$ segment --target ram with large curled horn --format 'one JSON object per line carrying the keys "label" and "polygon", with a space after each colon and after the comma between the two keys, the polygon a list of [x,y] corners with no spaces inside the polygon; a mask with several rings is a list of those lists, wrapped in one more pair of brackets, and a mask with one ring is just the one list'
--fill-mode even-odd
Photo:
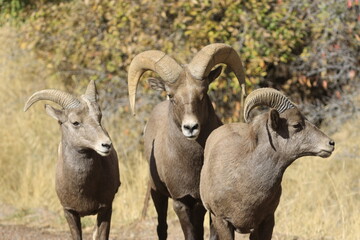
{"label": "ram with large curled horn", "polygon": [[97,221],[93,238],[97,240],[104,240],[109,238],[111,216],[112,212],[112,203],[115,195],[120,185],[118,162],[117,154],[112,144],[112,142],[108,134],[101,124],[101,111],[97,99],[97,93],[94,81],[90,81],[85,94],[78,98],[68,93],[59,90],[49,89],[39,91],[33,94],[28,100],[24,108],[24,112],[37,101],[46,100],[59,104],[63,109],[57,109],[49,105],[45,105],[46,112],[58,121],[60,125],[62,135],[58,150],[58,157],[55,181],[57,195],[64,210],[65,217],[68,223],[72,237],[72,239],[82,239],[82,234],[80,218],[87,215],[97,214]]}
{"label": "ram with large curled horn", "polygon": [[[312,124],[302,115],[297,107],[284,95],[275,89],[263,88],[251,92],[245,100],[244,111],[244,116],[247,123],[238,123],[226,124],[213,131],[208,138],[205,149],[204,158],[204,163],[201,173],[200,188],[201,198],[205,207],[211,214],[212,223],[210,239],[233,240],[235,230],[242,233],[250,233],[250,240],[271,240],[274,223],[274,214],[280,199],[281,191],[281,181],[285,170],[295,160],[303,156],[312,156],[329,157],[334,150],[335,142]],[[256,107],[261,105],[269,107],[271,110],[250,119],[250,112]]]}
{"label": "ram with large curled horn", "polygon": [[169,197],[173,199],[173,207],[180,221],[186,239],[203,239],[203,221],[205,210],[201,202],[199,192],[199,180],[203,159],[203,151],[206,139],[211,132],[222,124],[217,116],[207,93],[209,84],[218,77],[222,69],[221,65],[213,70],[216,65],[223,63],[230,67],[235,74],[241,86],[245,86],[243,67],[239,56],[233,48],[225,44],[216,43],[206,46],[197,53],[188,65],[181,66],[174,59],[163,52],[155,50],[146,51],[135,56],[130,65],[128,75],[128,86],[131,109],[135,113],[135,97],[137,86],[142,75],[145,71],[149,70],[157,73],[161,79],[150,78],[149,82],[153,89],[166,91],[168,99],[158,104],[154,109],[147,124],[144,135],[145,141],[145,155],[150,165],[150,181],[151,195],[158,214],[158,224],[157,231],[159,239],[167,239],[167,225],[166,220],[168,200]]}

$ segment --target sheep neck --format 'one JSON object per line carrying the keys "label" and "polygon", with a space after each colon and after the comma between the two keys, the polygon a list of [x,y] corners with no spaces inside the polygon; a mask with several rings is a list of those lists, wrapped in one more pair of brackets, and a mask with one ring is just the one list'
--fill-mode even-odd
{"label": "sheep neck", "polygon": [[95,151],[91,149],[79,148],[75,147],[63,140],[61,144],[61,149],[58,149],[61,151],[63,166],[76,172],[84,173],[89,174],[95,169],[93,165],[97,163],[99,158],[102,158]]}
{"label": "sheep neck", "polygon": [[254,169],[258,169],[253,173],[264,179],[264,182],[268,182],[274,186],[280,186],[282,179],[284,173],[286,169],[294,160],[294,159],[289,158],[288,154],[281,149],[283,148],[279,146],[278,137],[270,128],[269,124],[267,123],[260,126],[254,126],[253,129],[257,129],[257,143],[253,153],[252,153],[254,164]]}

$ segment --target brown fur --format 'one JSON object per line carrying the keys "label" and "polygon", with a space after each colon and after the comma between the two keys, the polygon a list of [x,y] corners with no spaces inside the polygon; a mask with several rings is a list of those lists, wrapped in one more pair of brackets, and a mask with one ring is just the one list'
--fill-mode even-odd
{"label": "brown fur", "polygon": [[279,115],[277,111],[273,109],[269,112],[258,116],[249,124],[240,123],[226,124],[213,131],[206,142],[204,161],[204,165],[201,172],[200,189],[201,196],[204,206],[210,211],[213,222],[211,226],[212,239],[234,239],[234,230],[244,233],[250,233],[250,240],[270,240],[274,223],[274,213],[280,200],[281,190],[281,181],[285,170],[293,161],[302,156],[310,155],[328,157],[334,149],[334,142],[302,116],[297,108],[292,108]]}
{"label": "brown fur", "polygon": [[[200,173],[203,162],[203,151],[207,137],[213,130],[222,124],[216,115],[207,93],[209,83],[217,77],[221,71],[221,67],[211,72],[207,79],[201,80],[194,79],[188,71],[184,67],[184,71],[176,82],[177,83],[164,85],[163,82],[151,79],[151,85],[166,91],[169,95],[169,99],[157,105],[153,110],[145,130],[145,156],[149,160],[151,179],[151,195],[155,205],[158,215],[158,226],[157,230],[159,239],[167,239],[167,225],[166,221],[168,198],[171,197],[174,201],[174,209],[178,216],[186,239],[203,239],[203,219],[206,211],[201,202],[200,198],[199,189]],[[198,125],[198,135],[192,138],[184,135],[184,122],[189,119]]]}

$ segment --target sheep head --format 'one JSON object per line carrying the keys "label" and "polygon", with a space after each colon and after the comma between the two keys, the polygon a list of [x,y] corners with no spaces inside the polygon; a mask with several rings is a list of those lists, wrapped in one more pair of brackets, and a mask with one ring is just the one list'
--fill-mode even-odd
{"label": "sheep head", "polygon": [[48,100],[58,104],[62,107],[62,109],[58,109],[46,104],[45,107],[47,114],[56,119],[60,124],[62,132],[63,142],[74,147],[79,150],[84,151],[91,149],[93,150],[102,156],[108,156],[112,149],[112,143],[108,134],[101,124],[101,120],[102,114],[97,100],[98,98],[96,88],[94,81],[91,81],[88,86],[85,94],[78,98],[68,93],[59,90],[51,89],[42,90],[34,93],[28,100],[23,110],[26,111],[36,102],[42,100]]}
{"label": "sheep head", "polygon": [[270,112],[266,114],[262,121],[265,121],[267,133],[272,147],[275,151],[282,151],[286,156],[286,158],[294,160],[303,156],[311,156],[329,157],[333,151],[336,143],[326,135],[304,117],[296,106],[285,96],[275,89],[267,88],[263,88],[254,91],[245,99],[244,113],[245,121],[249,123],[249,114],[256,106],[263,105],[270,107]]}
{"label": "sheep head", "polygon": [[212,70],[217,64],[223,63],[229,66],[238,78],[240,85],[244,88],[245,84],[243,67],[239,56],[233,48],[225,44],[216,43],[206,46],[197,53],[188,65],[181,66],[171,57],[160,51],[152,50],[143,52],[137,55],[130,64],[128,75],[128,89],[131,108],[134,115],[135,111],[135,98],[137,86],[142,75],[145,71],[150,70],[155,72],[159,75],[161,79],[150,78],[149,82],[153,89],[162,90],[166,91],[169,98],[172,117],[175,122],[186,138],[191,139],[195,139],[200,135],[201,127],[206,121],[210,100],[207,94],[209,84],[218,77],[221,72],[222,67],[218,67]]}

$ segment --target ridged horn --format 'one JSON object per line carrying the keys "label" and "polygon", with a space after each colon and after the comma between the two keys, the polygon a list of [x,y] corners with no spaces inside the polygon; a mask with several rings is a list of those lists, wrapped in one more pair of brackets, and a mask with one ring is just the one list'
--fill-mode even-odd
{"label": "ridged horn", "polygon": [[91,102],[96,102],[97,100],[97,91],[96,87],[95,82],[94,80],[91,80],[87,87],[86,91],[84,96]]}
{"label": "ridged horn", "polygon": [[194,57],[190,63],[188,64],[188,68],[191,74],[196,78],[200,80],[208,76],[212,68],[218,64],[223,63],[230,67],[236,76],[238,80],[239,84],[242,89],[241,94],[241,106],[243,106],[244,98],[246,96],[245,81],[245,75],[242,63],[240,57],[234,49],[230,46],[226,44],[220,43],[215,43],[206,46],[201,49]]}
{"label": "ridged horn", "polygon": [[230,67],[235,74],[238,80],[241,87],[243,87],[245,83],[245,76],[243,67],[239,56],[235,50],[230,46],[226,44],[220,43],[216,43],[205,46],[201,49],[194,57],[188,65],[189,71],[194,77],[198,79],[202,79],[208,76],[211,70],[214,66],[218,64],[223,63]]}
{"label": "ridged horn", "polygon": [[47,89],[45,90],[37,91],[29,98],[24,107],[24,111],[27,111],[29,107],[33,105],[36,102],[42,100],[48,100],[56,103],[63,107],[64,109],[75,108],[80,105],[80,101],[75,97],[68,93],[59,90],[51,89]]}
{"label": "ridged horn", "polygon": [[276,90],[272,88],[262,88],[255,90],[249,94],[245,100],[244,109],[244,116],[245,122],[248,122],[249,115],[252,109],[253,109],[257,106],[264,105],[269,107],[274,108],[280,113],[284,112],[286,110],[291,108],[295,108],[295,104],[290,101],[286,96],[277,90]]}
{"label": "ridged horn", "polygon": [[128,88],[129,98],[131,109],[133,114],[135,114],[135,97],[138,84],[140,79],[142,75],[145,71],[150,70],[156,72],[160,76],[163,81],[172,83],[176,81],[178,77],[182,70],[182,67],[172,58],[161,51],[155,50],[149,50],[139,54],[135,56],[131,63],[129,67],[128,76]]}

